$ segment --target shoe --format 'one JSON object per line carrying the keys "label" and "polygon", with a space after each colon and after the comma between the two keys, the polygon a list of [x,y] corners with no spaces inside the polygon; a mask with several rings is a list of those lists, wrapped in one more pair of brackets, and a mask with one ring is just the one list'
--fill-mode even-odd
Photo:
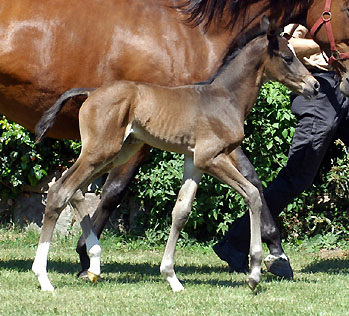
{"label": "shoe", "polygon": [[249,268],[248,255],[237,250],[233,247],[227,242],[223,241],[224,242],[220,242],[213,246],[214,251],[220,259],[227,262],[229,266],[231,272],[245,273],[249,271]]}

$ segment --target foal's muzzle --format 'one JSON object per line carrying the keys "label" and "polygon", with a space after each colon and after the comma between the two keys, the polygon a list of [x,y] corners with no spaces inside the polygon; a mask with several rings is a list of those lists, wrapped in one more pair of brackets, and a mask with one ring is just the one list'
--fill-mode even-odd
{"label": "foal's muzzle", "polygon": [[347,72],[342,76],[342,80],[340,84],[340,89],[343,94],[348,97],[349,97],[349,72]]}
{"label": "foal's muzzle", "polygon": [[308,76],[304,81],[302,94],[305,98],[309,99],[314,97],[318,94],[320,89],[320,85],[318,81],[312,76]]}

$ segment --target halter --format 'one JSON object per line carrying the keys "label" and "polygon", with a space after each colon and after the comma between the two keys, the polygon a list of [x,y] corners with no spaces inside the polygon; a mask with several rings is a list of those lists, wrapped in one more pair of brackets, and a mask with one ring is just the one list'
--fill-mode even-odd
{"label": "halter", "polygon": [[341,61],[349,59],[349,52],[345,53],[340,53],[337,49],[334,38],[331,22],[332,18],[331,7],[331,0],[326,0],[325,7],[325,8],[320,17],[313,26],[310,31],[310,35],[314,38],[315,38],[315,33],[320,29],[323,24],[325,24],[329,41],[330,43],[331,51],[331,55],[328,61],[329,65],[333,66],[332,65],[336,60],[339,64]]}

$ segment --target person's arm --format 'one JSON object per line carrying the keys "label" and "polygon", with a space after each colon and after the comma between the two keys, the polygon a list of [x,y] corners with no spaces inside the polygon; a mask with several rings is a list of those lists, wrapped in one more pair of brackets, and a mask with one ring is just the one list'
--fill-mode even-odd
{"label": "person's arm", "polygon": [[319,46],[316,42],[311,39],[307,38],[308,34],[308,30],[304,26],[297,24],[288,24],[284,29],[284,36],[288,39],[296,54],[300,61],[304,63],[307,66],[311,66],[318,69],[327,70],[327,64],[326,60],[322,57],[321,50]]}
{"label": "person's arm", "polygon": [[304,57],[308,58],[312,55],[321,52],[319,45],[314,41],[312,39],[300,38],[291,37],[289,40],[295,51],[297,56],[302,61]]}

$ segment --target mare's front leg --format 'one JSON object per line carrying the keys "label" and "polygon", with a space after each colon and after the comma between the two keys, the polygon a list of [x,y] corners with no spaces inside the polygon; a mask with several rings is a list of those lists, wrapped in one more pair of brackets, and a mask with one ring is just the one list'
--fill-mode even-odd
{"label": "mare's front leg", "polygon": [[[239,147],[233,151],[231,155],[235,163],[242,175],[256,187],[257,187],[260,193],[262,202],[261,221],[261,229],[262,239],[268,246],[270,253],[265,259],[264,261],[268,271],[276,275],[291,278],[293,277],[293,272],[289,260],[282,247],[280,233],[271,214],[268,206],[264,198],[262,185],[256,172],[252,164],[245,155],[240,147]],[[249,230],[249,226],[245,228]],[[244,215],[248,217],[248,214]]]}
{"label": "mare's front leg", "polygon": [[206,172],[235,189],[243,198],[245,202],[249,207],[250,217],[250,228],[251,232],[250,239],[250,272],[247,282],[251,289],[254,290],[260,280],[261,270],[261,265],[263,256],[262,252],[261,229],[261,215],[262,203],[259,190],[244,177],[239,171],[235,165],[234,156],[227,154],[223,152],[217,155],[212,155],[204,150],[201,154],[199,151],[196,155],[195,165]]}
{"label": "mare's front leg", "polygon": [[173,291],[176,292],[183,290],[184,288],[176,276],[174,269],[174,258],[176,246],[179,236],[181,230],[184,226],[190,213],[197,189],[203,173],[198,169],[194,167],[193,160],[191,157],[185,157],[184,174],[181,188],[179,192],[175,206],[172,212],[172,223],[170,233],[165,250],[161,264],[160,269],[161,274],[164,276],[169,283]]}
{"label": "mare's front leg", "polygon": [[[148,154],[151,147],[145,145],[126,163],[116,168],[112,169],[103,187],[102,196],[101,200],[95,212],[92,217],[92,224],[95,232],[99,238],[110,216],[120,202],[131,181],[136,173],[142,161]],[[82,278],[87,277],[88,273],[87,270],[90,266],[90,259],[87,253],[86,248],[85,240],[83,236],[81,236],[77,245],[76,250],[79,255],[82,269],[79,273],[78,276]]]}

